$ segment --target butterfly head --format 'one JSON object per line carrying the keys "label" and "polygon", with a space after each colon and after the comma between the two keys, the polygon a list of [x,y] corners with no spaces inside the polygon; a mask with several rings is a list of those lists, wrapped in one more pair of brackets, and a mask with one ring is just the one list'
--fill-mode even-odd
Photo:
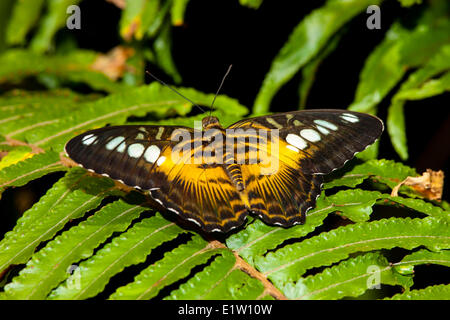
{"label": "butterfly head", "polygon": [[213,116],[207,116],[202,119],[202,124],[203,130],[208,130],[214,128],[221,128],[221,126],[217,117]]}

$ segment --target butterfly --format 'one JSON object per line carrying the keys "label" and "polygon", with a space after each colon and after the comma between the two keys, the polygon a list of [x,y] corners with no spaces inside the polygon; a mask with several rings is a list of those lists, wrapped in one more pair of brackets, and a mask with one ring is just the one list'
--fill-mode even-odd
{"label": "butterfly", "polygon": [[287,112],[241,120],[224,129],[215,116],[203,117],[201,129],[178,126],[138,125],[110,126],[84,132],[70,140],[65,147],[66,154],[79,165],[91,171],[111,178],[149,194],[153,199],[168,210],[197,225],[206,232],[226,232],[243,224],[249,212],[258,216],[267,224],[287,227],[304,223],[307,211],[315,206],[315,202],[321,191],[323,176],[341,167],[357,153],[365,149],[379,138],[384,129],[383,123],[377,116],[344,110],[325,109]]}

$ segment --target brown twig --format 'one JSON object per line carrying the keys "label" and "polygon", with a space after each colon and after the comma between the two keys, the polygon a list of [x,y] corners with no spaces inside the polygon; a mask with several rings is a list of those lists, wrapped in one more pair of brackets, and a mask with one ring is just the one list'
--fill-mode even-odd
{"label": "brown twig", "polygon": [[[244,272],[250,276],[260,281],[263,285],[265,289],[263,293],[259,296],[263,296],[268,294],[278,300],[288,300],[262,273],[258,271],[244,260],[240,257],[238,253],[233,251],[233,253],[236,259],[236,262],[233,269],[238,269]],[[225,248],[229,250],[227,247],[220,242],[216,240],[210,242],[210,246],[218,248]]]}

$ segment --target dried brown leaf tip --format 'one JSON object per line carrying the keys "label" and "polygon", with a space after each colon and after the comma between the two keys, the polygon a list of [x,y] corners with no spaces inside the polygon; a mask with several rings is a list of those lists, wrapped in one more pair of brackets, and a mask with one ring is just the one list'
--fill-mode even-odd
{"label": "dried brown leaf tip", "polygon": [[141,24],[141,20],[139,16],[138,18],[133,19],[133,21],[126,27],[125,27],[121,33],[124,40],[128,42],[132,40],[133,36],[134,34],[136,38],[137,39],[142,39],[142,31],[140,35],[138,37],[137,32]]}
{"label": "dried brown leaf tip", "polygon": [[406,185],[411,187],[425,198],[431,200],[440,200],[442,197],[444,181],[444,174],[442,170],[434,171],[430,169],[426,169],[428,170],[421,175],[423,176],[415,177],[408,177],[392,189],[391,196],[398,196],[398,190],[402,185]]}
{"label": "dried brown leaf tip", "polygon": [[117,46],[106,54],[100,54],[91,66],[91,69],[101,72],[112,80],[116,80],[121,77],[127,68],[126,63],[127,59],[135,52],[132,48],[128,48],[121,46]]}
{"label": "dried brown leaf tip", "polygon": [[126,0],[106,0],[106,1],[111,3],[118,7],[119,8],[123,10],[126,6]]}

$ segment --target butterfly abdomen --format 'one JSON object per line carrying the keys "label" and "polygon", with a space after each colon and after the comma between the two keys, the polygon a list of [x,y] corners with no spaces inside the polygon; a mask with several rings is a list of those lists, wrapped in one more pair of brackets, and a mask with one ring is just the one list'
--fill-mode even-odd
{"label": "butterfly abdomen", "polygon": [[231,157],[229,157],[225,159],[225,167],[228,174],[233,183],[238,191],[240,191],[244,190],[243,176],[242,175],[241,169],[239,164],[234,163],[234,159]]}

